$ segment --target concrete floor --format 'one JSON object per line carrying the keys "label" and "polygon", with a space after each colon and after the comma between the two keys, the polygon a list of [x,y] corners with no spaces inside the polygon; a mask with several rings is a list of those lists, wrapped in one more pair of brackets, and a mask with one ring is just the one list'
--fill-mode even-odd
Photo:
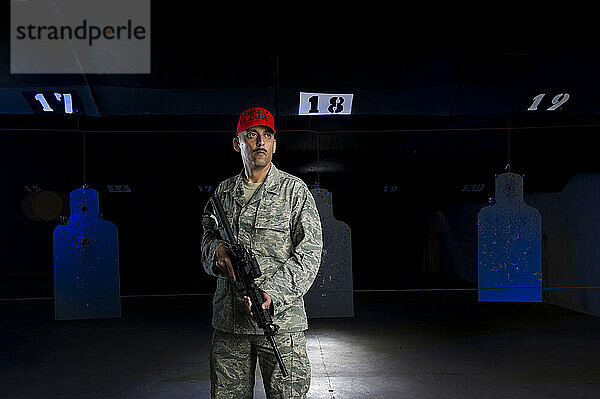
{"label": "concrete floor", "polygon": [[[428,291],[424,292],[355,293],[356,318],[311,319],[307,338],[312,370],[312,381],[309,398],[419,398],[528,398],[600,398],[600,319],[547,304],[507,303],[477,303],[476,291]],[[208,364],[210,296],[123,298],[121,319],[53,321],[53,304],[51,300],[0,301],[0,399],[41,398],[99,398],[196,399],[209,397]],[[255,398],[265,398],[259,375]]]}

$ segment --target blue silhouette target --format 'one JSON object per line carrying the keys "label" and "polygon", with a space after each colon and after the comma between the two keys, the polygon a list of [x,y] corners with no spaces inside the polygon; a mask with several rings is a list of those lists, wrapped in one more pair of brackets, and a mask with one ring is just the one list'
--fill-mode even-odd
{"label": "blue silhouette target", "polygon": [[526,204],[523,199],[523,177],[513,173],[506,173],[496,176],[495,187],[495,203],[480,210],[478,217],[478,283],[479,301],[536,302],[542,302],[542,290],[541,213],[536,209]]}
{"label": "blue silhouette target", "polygon": [[115,225],[99,218],[99,207],[98,192],[85,186],[70,193],[70,216],[65,224],[58,225],[53,232],[54,264],[55,320],[103,318],[117,318],[121,316],[118,252],[118,232]]}

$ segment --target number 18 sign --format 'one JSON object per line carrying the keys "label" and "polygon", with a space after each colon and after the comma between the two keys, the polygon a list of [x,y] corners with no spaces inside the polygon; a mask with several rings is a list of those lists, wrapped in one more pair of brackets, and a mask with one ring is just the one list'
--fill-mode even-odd
{"label": "number 18 sign", "polygon": [[333,94],[300,92],[300,98],[298,115],[347,115],[352,113],[352,106],[353,94]]}

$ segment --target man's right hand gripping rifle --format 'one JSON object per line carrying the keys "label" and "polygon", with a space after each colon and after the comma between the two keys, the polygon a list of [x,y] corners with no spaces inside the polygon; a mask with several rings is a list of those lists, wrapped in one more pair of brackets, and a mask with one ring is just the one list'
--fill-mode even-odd
{"label": "man's right hand gripping rifle", "polygon": [[236,277],[235,273],[231,259],[232,255],[231,251],[227,245],[223,244],[219,246],[215,252],[213,266],[213,273],[223,275],[232,279],[235,281]]}
{"label": "man's right hand gripping rifle", "polygon": [[215,250],[213,270],[216,274],[224,275],[234,280],[237,289],[248,302],[249,313],[263,331],[275,353],[283,376],[288,376],[287,371],[273,337],[279,331],[279,326],[273,323],[269,308],[271,304],[271,298],[264,292],[259,289],[255,283],[255,279],[260,277],[262,273],[254,255],[240,244],[235,243],[230,225],[221,203],[215,196],[211,195],[209,202],[214,212],[210,214],[205,211],[204,213],[215,219],[218,227],[224,229],[224,240],[229,244],[220,246]]}

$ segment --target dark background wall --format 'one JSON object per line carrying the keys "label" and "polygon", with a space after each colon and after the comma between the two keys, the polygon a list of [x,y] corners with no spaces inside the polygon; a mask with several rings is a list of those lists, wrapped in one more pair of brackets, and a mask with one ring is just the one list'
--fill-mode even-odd
{"label": "dark background wall", "polygon": [[[538,40],[451,40],[443,36],[429,42],[390,31],[383,36],[348,38],[349,45],[304,47],[306,38],[277,37],[289,52],[279,52],[277,39],[250,40],[249,35],[228,43],[218,40],[235,23],[198,23],[198,15],[164,2],[152,2],[152,73],[147,75],[18,75],[10,73],[9,20],[0,21],[0,297],[52,296],[52,232],[60,216],[68,216],[68,193],[86,183],[100,192],[101,216],[118,226],[122,294],[211,292],[215,282],[203,273],[199,260],[200,216],[212,186],[241,170],[241,161],[230,145],[239,112],[252,105],[271,108],[278,124],[278,150],[274,160],[278,167],[333,192],[334,216],[352,227],[353,279],[355,289],[371,289],[473,287],[474,259],[453,255],[461,273],[447,266],[448,253],[469,253],[469,242],[444,235],[438,222],[453,218],[446,210],[485,206],[493,193],[494,175],[507,170],[526,175],[525,193],[557,193],[563,189],[573,174],[598,172],[595,149],[596,134],[600,125],[597,71],[600,66],[598,47],[561,35],[549,41],[542,37]],[[297,116],[299,91],[354,94],[353,115],[315,117]],[[73,115],[43,114],[31,104],[31,94],[40,91],[68,91],[80,98],[80,112]],[[568,92],[571,99],[555,111],[547,111],[552,97]],[[107,185],[128,185],[133,192],[110,193]],[[527,110],[540,92],[547,96],[536,111]],[[245,51],[258,44],[268,50],[250,58]],[[481,192],[463,192],[464,185],[485,184]],[[7,1],[1,6],[10,15]]]}
{"label": "dark background wall", "polygon": [[[273,160],[278,167],[299,176],[309,185],[317,184],[333,192],[333,215],[352,228],[353,275],[354,289],[442,288],[475,287],[476,260],[473,256],[476,243],[457,239],[463,233],[472,231],[476,211],[457,213],[452,208],[477,209],[486,205],[494,188],[494,174],[503,172],[508,158],[507,145],[510,132],[512,172],[526,174],[526,193],[560,192],[574,172],[595,170],[592,137],[595,128],[569,129],[569,142],[564,141],[565,129],[520,129],[506,130],[388,132],[383,129],[372,131],[286,131],[285,120],[278,135],[278,150]],[[2,297],[53,296],[52,232],[60,215],[68,216],[68,193],[83,183],[83,144],[85,135],[86,183],[100,192],[100,208],[103,218],[116,224],[119,230],[121,287],[123,295],[212,292],[214,281],[203,272],[199,258],[200,217],[212,186],[241,170],[241,160],[231,147],[231,131],[115,132],[89,130],[84,133],[77,131],[5,131],[0,136],[0,164],[4,183],[1,197],[3,218],[1,278]],[[447,234],[435,246],[431,246],[432,232],[439,231],[439,224],[431,223],[431,214],[441,214],[447,224],[460,217],[454,224],[466,231],[452,237]],[[106,188],[110,184],[128,184],[133,192],[112,193]],[[462,192],[465,184],[486,184],[482,192]],[[448,269],[448,255],[461,265]],[[574,144],[581,150],[572,153]]]}

